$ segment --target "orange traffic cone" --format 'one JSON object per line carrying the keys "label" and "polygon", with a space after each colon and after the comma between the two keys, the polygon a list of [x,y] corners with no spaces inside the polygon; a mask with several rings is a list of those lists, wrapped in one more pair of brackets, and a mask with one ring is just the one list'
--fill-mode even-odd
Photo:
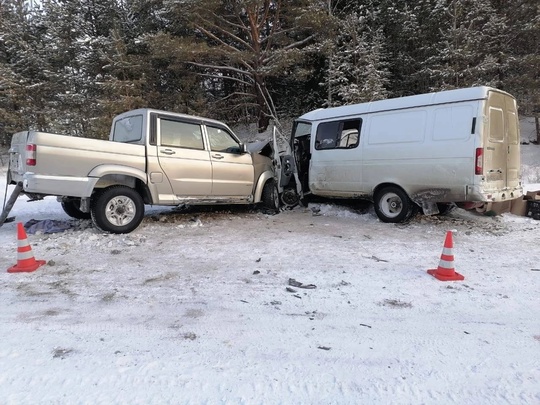
{"label": "orange traffic cone", "polygon": [[431,269],[426,272],[430,274],[436,278],[441,281],[447,281],[464,280],[464,276],[456,272],[455,271],[454,266],[453,243],[452,232],[448,230],[447,232],[444,244],[443,252],[442,252],[439,265],[437,269]]}
{"label": "orange traffic cone", "polygon": [[44,260],[38,260],[36,261],[32,253],[31,245],[28,243],[27,236],[22,223],[18,223],[18,247],[17,264],[9,268],[7,272],[11,273],[20,272],[33,272],[38,268],[46,263]]}

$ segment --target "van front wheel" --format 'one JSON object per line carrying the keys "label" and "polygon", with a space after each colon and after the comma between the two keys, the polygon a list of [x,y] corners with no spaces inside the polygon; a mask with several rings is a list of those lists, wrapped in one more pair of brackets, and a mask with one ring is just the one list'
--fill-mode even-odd
{"label": "van front wheel", "polygon": [[382,222],[391,223],[396,223],[403,222],[410,218],[414,211],[414,203],[410,200],[408,196],[404,191],[397,187],[386,187],[377,192],[374,199],[374,205],[375,211],[378,217]]}

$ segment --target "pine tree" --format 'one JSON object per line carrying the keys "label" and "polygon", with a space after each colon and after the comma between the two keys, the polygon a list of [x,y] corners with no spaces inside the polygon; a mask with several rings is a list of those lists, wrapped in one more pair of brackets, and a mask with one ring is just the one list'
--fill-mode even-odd
{"label": "pine tree", "polygon": [[[540,116],[540,70],[540,4],[534,0],[522,0],[518,2],[507,2],[499,0],[494,2],[497,12],[503,14],[507,19],[507,24],[511,29],[507,46],[510,54],[508,70],[503,78],[501,87],[517,97],[521,114]],[[537,135],[540,144],[540,130]]]}
{"label": "pine tree", "polygon": [[12,132],[33,128],[39,130],[47,130],[49,125],[48,112],[50,105],[49,100],[53,99],[54,89],[54,84],[49,76],[50,66],[47,59],[44,44],[43,29],[39,22],[40,9],[30,9],[24,0],[11,0],[0,3],[2,18],[0,22],[1,35],[0,40],[0,118],[3,123],[2,132],[2,142],[6,143]]}
{"label": "pine tree", "polygon": [[354,12],[343,19],[339,24],[331,56],[329,60],[329,66],[326,85],[329,89],[329,94],[331,98],[327,104],[331,106],[364,102],[386,98],[388,94],[386,88],[389,74],[385,57],[385,41],[381,30],[371,33],[369,27],[363,24],[363,18]]}
{"label": "pine tree", "polygon": [[323,29],[325,13],[317,7],[312,7],[309,1],[294,0],[290,1],[251,0],[229,1],[206,0],[168,1],[171,11],[180,18],[188,18],[194,36],[199,40],[195,43],[188,37],[177,42],[178,49],[183,52],[178,56],[198,68],[199,72],[207,78],[204,83],[216,103],[227,107],[228,116],[238,116],[244,111],[257,117],[259,130],[265,130],[271,118],[277,119],[277,110],[269,83],[271,79],[293,72],[295,65],[303,58],[305,47],[316,39],[317,33]]}
{"label": "pine tree", "polygon": [[431,89],[443,89],[465,87],[476,85],[488,85],[501,88],[509,64],[508,29],[504,16],[497,14],[488,0],[441,0],[433,12],[439,15],[443,12],[446,16],[445,24],[441,29],[441,40],[436,46],[437,51],[435,55],[427,59],[424,65],[429,67],[433,81]]}

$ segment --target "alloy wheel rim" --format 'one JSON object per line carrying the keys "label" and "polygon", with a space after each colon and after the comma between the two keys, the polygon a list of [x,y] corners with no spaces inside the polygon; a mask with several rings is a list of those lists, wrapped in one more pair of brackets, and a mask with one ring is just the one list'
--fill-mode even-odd
{"label": "alloy wheel rim", "polygon": [[119,226],[124,226],[130,223],[134,218],[136,214],[136,207],[134,201],[128,197],[124,196],[117,196],[109,201],[106,208],[105,213],[107,220],[112,224]]}

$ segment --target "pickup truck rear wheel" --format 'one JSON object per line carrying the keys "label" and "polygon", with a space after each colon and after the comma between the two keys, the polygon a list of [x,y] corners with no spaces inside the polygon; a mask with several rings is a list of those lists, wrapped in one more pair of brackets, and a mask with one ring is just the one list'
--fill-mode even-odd
{"label": "pickup truck rear wheel", "polygon": [[95,225],[101,230],[118,234],[131,232],[139,226],[144,216],[144,203],[142,198],[138,192],[131,188],[124,186],[112,186],[97,193],[92,199],[91,209],[92,219]]}
{"label": "pickup truck rear wheel", "polygon": [[380,221],[388,223],[396,223],[403,222],[410,218],[414,212],[415,205],[404,191],[397,187],[386,187],[375,193],[374,204],[375,211]]}
{"label": "pickup truck rear wheel", "polygon": [[80,206],[81,198],[64,198],[61,203],[62,208],[67,215],[73,218],[78,219],[91,219],[91,212],[84,212],[80,210]]}
{"label": "pickup truck rear wheel", "polygon": [[264,206],[266,208],[273,211],[278,211],[280,205],[280,201],[279,194],[276,183],[274,179],[270,179],[264,185],[261,198]]}

